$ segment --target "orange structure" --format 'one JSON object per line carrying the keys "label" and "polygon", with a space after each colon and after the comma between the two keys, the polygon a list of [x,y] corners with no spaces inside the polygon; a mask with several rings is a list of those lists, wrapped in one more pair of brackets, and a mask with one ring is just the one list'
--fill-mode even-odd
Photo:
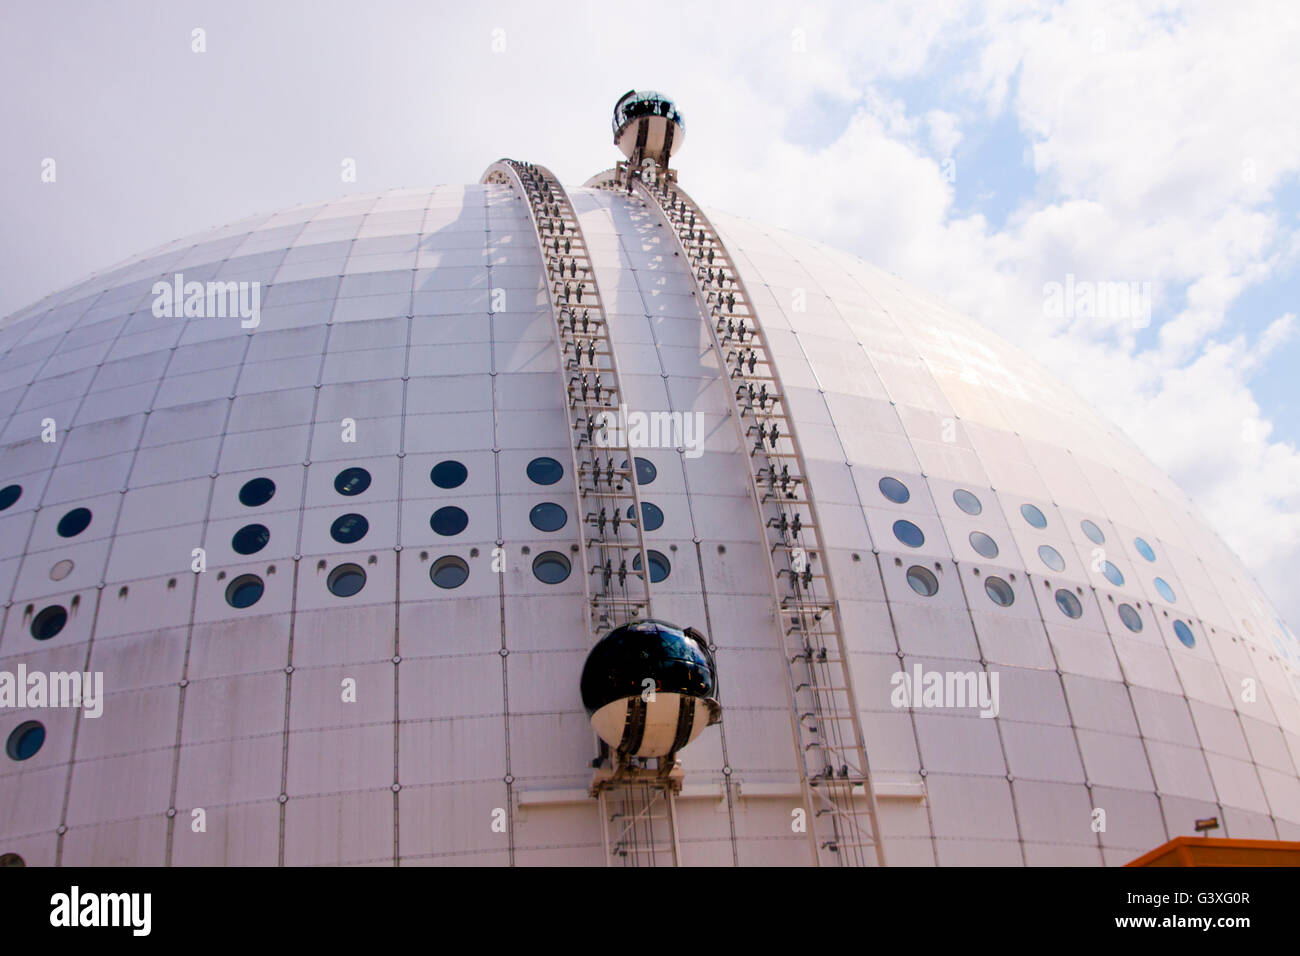
{"label": "orange structure", "polygon": [[1300,842],[1179,836],[1128,863],[1127,867],[1245,867],[1268,866],[1300,866]]}

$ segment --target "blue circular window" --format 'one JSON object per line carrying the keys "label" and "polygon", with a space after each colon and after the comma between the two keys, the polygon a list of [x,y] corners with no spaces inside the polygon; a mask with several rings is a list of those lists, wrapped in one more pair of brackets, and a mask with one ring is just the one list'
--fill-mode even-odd
{"label": "blue circular window", "polygon": [[565,556],[556,551],[549,551],[538,555],[533,562],[533,573],[541,582],[549,584],[558,584],[567,579],[571,571],[571,564]]}
{"label": "blue circular window", "polygon": [[1096,524],[1088,519],[1081,520],[1081,527],[1085,535],[1095,544],[1103,544],[1105,540],[1104,534]]}
{"label": "blue circular window", "polygon": [[998,557],[999,552],[998,546],[995,541],[990,536],[983,532],[979,531],[973,531],[969,536],[969,541],[973,549],[980,555],[990,559]]}
{"label": "blue circular window", "polygon": [[567,513],[563,507],[553,502],[544,502],[533,507],[530,512],[529,518],[532,525],[539,530],[546,532],[553,532],[563,528],[567,521]]}
{"label": "blue circular window", "polygon": [[22,490],[21,486],[16,484],[11,484],[0,490],[0,511],[6,510],[14,504],[21,496]]}
{"label": "blue circular window", "polygon": [[902,519],[893,522],[893,533],[898,540],[909,547],[918,548],[924,544],[924,534],[916,525],[909,521]]}
{"label": "blue circular window", "polygon": [[332,523],[330,531],[332,538],[341,543],[353,543],[360,540],[367,534],[369,527],[368,520],[361,514],[350,513],[341,516]]}
{"label": "blue circular window", "polygon": [[[639,485],[646,485],[654,481],[657,476],[657,468],[653,463],[644,458],[635,457],[636,480]],[[625,459],[621,467],[624,469],[628,468],[628,463]]]}
{"label": "blue circular window", "polygon": [[1071,592],[1065,589],[1058,589],[1055,594],[1055,600],[1058,607],[1067,617],[1074,619],[1081,617],[1082,613],[1082,607],[1077,597]]}
{"label": "blue circular window", "polygon": [[467,527],[468,521],[467,513],[463,509],[453,506],[447,506],[439,509],[433,513],[430,519],[430,525],[433,531],[442,536],[452,536],[460,533]]}
{"label": "blue circular window", "polygon": [[1170,586],[1163,578],[1158,577],[1154,579],[1154,585],[1158,593],[1167,601],[1173,603],[1177,600],[1174,592]]}
{"label": "blue circular window", "polygon": [[464,483],[467,478],[467,467],[460,462],[453,460],[445,460],[432,467],[430,474],[430,481],[439,488],[449,489],[457,487]]}
{"label": "blue circular window", "polygon": [[237,553],[243,555],[253,554],[263,549],[269,542],[269,530],[262,524],[252,524],[239,529],[233,536],[231,543],[232,549]]}
{"label": "blue circular window", "polygon": [[529,462],[526,469],[527,477],[533,482],[540,485],[553,485],[563,477],[563,466],[556,460],[549,457],[538,457]]}
{"label": "blue circular window", "polygon": [[[653,584],[662,581],[669,575],[671,568],[668,558],[660,552],[653,550],[648,550],[647,555],[650,567],[650,579]],[[633,570],[639,572],[642,566],[641,558],[638,553],[633,560]]]}
{"label": "blue circular window", "polygon": [[1039,529],[1046,528],[1047,521],[1041,510],[1034,505],[1026,503],[1020,507],[1020,511],[1025,520],[1032,526]]}
{"label": "blue circular window", "polygon": [[351,467],[344,470],[337,475],[334,482],[334,487],[339,494],[346,496],[355,496],[365,491],[371,485],[371,476],[366,469],[359,467]]}
{"label": "blue circular window", "polygon": [[1119,604],[1118,611],[1119,617],[1125,626],[1131,631],[1135,633],[1142,631],[1143,627],[1143,622],[1138,611],[1127,603]]}
{"label": "blue circular window", "polygon": [[60,633],[66,624],[68,617],[67,612],[62,606],[52,605],[45,608],[36,615],[32,621],[30,628],[31,635],[37,640],[48,640]]}
{"label": "blue circular window", "polygon": [[456,556],[445,556],[435,561],[430,570],[431,581],[440,588],[447,589],[453,589],[462,585],[467,579],[469,575],[469,567],[464,560]]}
{"label": "blue circular window", "polygon": [[976,516],[982,512],[982,505],[978,497],[969,491],[964,489],[956,489],[953,493],[953,499],[955,504],[964,512],[969,515]]}
{"label": "blue circular window", "polygon": [[1154,551],[1150,544],[1144,538],[1139,537],[1134,540],[1135,547],[1141,556],[1149,562],[1153,562],[1156,560]]}
{"label": "blue circular window", "polygon": [[910,493],[906,485],[895,478],[886,476],[881,478],[878,483],[879,489],[883,496],[892,502],[900,504],[905,503],[910,500]]}
{"label": "blue circular window", "polygon": [[274,481],[265,477],[259,477],[250,480],[243,485],[238,494],[239,502],[248,507],[255,507],[267,503],[273,496],[276,489]]}
{"label": "blue circular window", "polygon": [[327,580],[327,586],[331,593],[340,597],[350,597],[362,590],[367,580],[365,571],[357,564],[345,564],[337,567],[331,572]]}
{"label": "blue circular window", "polygon": [[1039,556],[1045,566],[1054,571],[1060,572],[1064,571],[1066,565],[1064,559],[1056,549],[1049,545],[1041,545],[1037,550]]}
{"label": "blue circular window", "polygon": [[906,576],[909,586],[917,593],[925,597],[933,596],[939,589],[939,584],[934,574],[928,569],[918,566],[912,566],[907,571]]}
{"label": "blue circular window", "polygon": [[1123,575],[1117,567],[1108,560],[1103,562],[1102,573],[1109,582],[1117,587],[1123,586],[1125,580]]}
{"label": "blue circular window", "polygon": [[[655,531],[664,524],[664,516],[662,510],[650,502],[641,502],[643,520],[642,525],[642,531]],[[633,518],[635,514],[635,506],[629,506],[627,510],[627,518]]]}
{"label": "blue circular window", "polygon": [[79,507],[67,512],[60,520],[57,526],[57,533],[63,537],[72,537],[81,533],[91,523],[92,515],[90,509]]}
{"label": "blue circular window", "polygon": [[264,592],[264,583],[257,575],[247,574],[236,578],[228,585],[225,595],[225,599],[230,606],[241,609],[249,607],[256,603],[260,600]]}
{"label": "blue circular window", "polygon": [[1004,580],[999,577],[992,576],[985,579],[984,585],[986,593],[993,602],[999,606],[1006,607],[1014,603],[1015,596],[1012,587]]}
{"label": "blue circular window", "polygon": [[37,721],[31,720],[20,724],[9,734],[6,744],[6,754],[15,761],[24,761],[35,755],[43,745],[46,735],[44,726]]}
{"label": "blue circular window", "polygon": [[1175,634],[1181,642],[1188,648],[1192,648],[1195,643],[1195,638],[1189,626],[1181,620],[1175,620],[1174,625]]}

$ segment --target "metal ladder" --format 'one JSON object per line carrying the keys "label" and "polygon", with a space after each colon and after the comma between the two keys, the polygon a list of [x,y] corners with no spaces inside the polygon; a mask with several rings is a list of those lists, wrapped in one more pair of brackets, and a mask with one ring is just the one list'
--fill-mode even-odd
{"label": "metal ladder", "polygon": [[633,190],[661,213],[691,271],[700,308],[730,380],[733,408],[743,444],[747,446],[753,499],[766,543],[775,612],[781,627],[793,731],[806,805],[812,854],[817,865],[885,865],[884,851],[879,835],[877,805],[844,642],[841,619],[821,538],[821,528],[801,449],[767,339],[732,259],[706,215],[676,183],[676,171],[652,167],[633,170],[621,162],[616,169],[592,178],[587,184],[614,190]]}
{"label": "metal ladder", "polygon": [[[578,498],[584,597],[592,645],[614,627],[651,616],[650,566],[644,540],[635,458],[618,424],[623,395],[606,316],[589,251],[572,204],[558,180],[543,166],[503,159],[489,167],[481,181],[510,186],[526,201],[543,261],[562,372],[571,433],[571,462]],[[681,774],[660,774],[652,768],[632,767],[617,774],[596,772],[591,788],[601,812],[606,865],[677,865],[679,860],[675,794],[680,790]]]}

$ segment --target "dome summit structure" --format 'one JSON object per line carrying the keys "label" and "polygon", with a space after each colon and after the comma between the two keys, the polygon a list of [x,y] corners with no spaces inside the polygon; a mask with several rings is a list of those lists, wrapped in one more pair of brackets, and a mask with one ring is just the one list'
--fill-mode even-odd
{"label": "dome summit structure", "polygon": [[619,100],[612,131],[625,159],[580,187],[563,187],[543,166],[502,160],[473,185],[398,190],[288,209],[173,242],[55,295],[0,322],[0,740],[0,855],[32,865],[575,864],[787,865],[1122,864],[1216,816],[1229,838],[1300,838],[1300,646],[1235,556],[1134,444],[1010,343],[897,278],[820,244],[699,207],[668,164],[686,125],[667,97],[633,92]]}

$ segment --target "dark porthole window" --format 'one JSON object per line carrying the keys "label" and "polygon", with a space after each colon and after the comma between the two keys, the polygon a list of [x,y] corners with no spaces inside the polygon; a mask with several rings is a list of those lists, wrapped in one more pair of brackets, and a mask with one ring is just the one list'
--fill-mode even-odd
{"label": "dark porthole window", "polygon": [[358,593],[365,585],[367,579],[364,569],[358,565],[349,563],[336,567],[329,575],[327,579],[327,586],[331,593],[340,597],[349,597]]}
{"label": "dark porthole window", "polygon": [[993,602],[999,606],[1006,607],[1013,604],[1015,597],[1013,589],[1006,581],[999,577],[992,576],[985,579],[984,585],[986,593]]}
{"label": "dark porthole window", "polygon": [[239,502],[248,507],[255,507],[265,504],[274,496],[276,489],[274,481],[265,477],[259,477],[250,480],[242,486],[238,494]]}
{"label": "dark porthole window", "polygon": [[1153,549],[1149,543],[1139,536],[1134,541],[1135,547],[1141,556],[1149,562],[1155,562],[1155,554]]}
{"label": "dark porthole window", "polygon": [[534,559],[532,567],[535,577],[544,583],[551,584],[558,584],[567,579],[571,571],[571,565],[568,559],[558,552],[548,551],[540,554]]}
{"label": "dark porthole window", "polygon": [[1175,634],[1181,642],[1188,648],[1192,648],[1195,643],[1195,638],[1189,626],[1181,620],[1175,620],[1174,625]]}
{"label": "dark porthole window", "polygon": [[1125,580],[1121,571],[1111,562],[1107,560],[1103,562],[1102,573],[1109,582],[1117,587],[1123,586]]}
{"label": "dark porthole window", "polygon": [[469,575],[469,568],[467,563],[462,559],[456,556],[445,556],[435,561],[430,570],[430,578],[433,584],[444,589],[452,589],[460,587],[467,579]]}
{"label": "dark porthole window", "polygon": [[430,480],[437,487],[447,489],[456,488],[465,482],[468,474],[466,466],[456,460],[445,460],[432,467],[430,474]]}
{"label": "dark porthole window", "polygon": [[66,624],[68,616],[64,607],[57,605],[52,605],[45,608],[36,615],[32,621],[30,628],[31,635],[37,640],[48,640],[59,634]]}
{"label": "dark porthole window", "polygon": [[529,462],[526,468],[527,477],[533,482],[540,485],[553,485],[563,477],[563,466],[553,458],[547,457],[538,457]]}
{"label": "dark porthole window", "polygon": [[339,494],[346,496],[355,496],[365,491],[371,485],[371,475],[366,469],[359,467],[351,467],[339,472],[334,481],[334,487]]}
{"label": "dark porthole window", "polygon": [[78,535],[90,524],[92,517],[91,511],[83,506],[67,512],[60,520],[57,526],[57,533],[61,536],[66,538]]}
{"label": "dark porthole window", "polygon": [[21,486],[16,484],[11,484],[0,490],[0,511],[6,510],[19,500],[22,492]]}
{"label": "dark porthole window", "polygon": [[1143,627],[1143,622],[1138,611],[1127,603],[1119,604],[1118,611],[1119,617],[1124,625],[1131,631],[1135,633],[1142,631]]}
{"label": "dark porthole window", "polygon": [[911,522],[901,519],[893,523],[893,532],[898,540],[909,547],[918,548],[924,544],[924,535],[920,528]]}
{"label": "dark porthole window", "polygon": [[1058,607],[1067,617],[1074,619],[1081,617],[1082,613],[1082,607],[1077,597],[1069,591],[1064,589],[1058,589],[1055,594],[1055,600]]}
{"label": "dark porthole window", "polygon": [[26,760],[35,755],[41,748],[45,740],[46,735],[44,726],[38,721],[31,720],[20,724],[11,731],[6,742],[6,753],[12,760],[19,761]]}
{"label": "dark porthole window", "polygon": [[1095,523],[1088,519],[1081,520],[1081,528],[1090,541],[1096,544],[1103,544],[1105,540],[1105,536],[1099,527]]}
{"label": "dark porthole window", "polygon": [[[657,468],[653,463],[644,458],[636,457],[636,478],[638,485],[647,485],[655,480],[657,476]],[[628,467],[628,463],[625,459],[621,467],[625,469]]]}
{"label": "dark porthole window", "polygon": [[467,513],[463,509],[453,506],[447,506],[439,509],[433,513],[430,519],[430,525],[433,531],[442,536],[452,536],[460,533],[467,527],[468,521]]}
{"label": "dark porthole window", "polygon": [[998,546],[995,541],[990,536],[983,532],[975,531],[969,535],[969,541],[973,549],[980,555],[990,559],[998,557],[999,552]]}
{"label": "dark porthole window", "polygon": [[369,527],[368,520],[362,514],[350,513],[341,516],[332,523],[330,531],[332,538],[341,543],[353,543],[360,540],[367,534]]}
{"label": "dark porthole window", "polygon": [[225,599],[230,606],[240,609],[247,608],[258,602],[264,594],[264,584],[261,578],[252,574],[244,574],[231,581],[226,590]]}
{"label": "dark porthole window", "polygon": [[[653,584],[662,581],[670,574],[671,565],[667,557],[660,552],[653,550],[648,550],[647,555],[650,567],[650,579]],[[638,553],[633,560],[633,570],[640,572],[642,567],[641,557]]]}
{"label": "dark porthole window", "polygon": [[1041,545],[1038,549],[1038,554],[1043,563],[1051,570],[1059,572],[1064,571],[1065,567],[1065,560],[1056,549],[1048,545]]}
{"label": "dark porthole window", "polygon": [[879,489],[883,496],[892,502],[899,504],[908,502],[910,498],[910,492],[905,484],[895,478],[887,476],[881,478],[878,484]]}
{"label": "dark porthole window", "polygon": [[982,513],[982,505],[978,497],[968,490],[962,489],[956,489],[953,493],[953,499],[955,504],[964,512],[969,515],[976,516]]}
{"label": "dark porthole window", "polygon": [[1177,600],[1174,592],[1170,586],[1163,578],[1158,577],[1154,579],[1154,585],[1159,594],[1168,602],[1173,603]]}
{"label": "dark porthole window", "polygon": [[530,512],[529,519],[531,524],[540,531],[551,532],[562,529],[567,522],[567,513],[562,506],[552,502],[544,502],[533,507]]}
{"label": "dark porthole window", "polygon": [[1026,503],[1021,505],[1020,510],[1023,517],[1030,525],[1041,530],[1046,527],[1047,521],[1041,510],[1034,505]]}
{"label": "dark porthole window", "polygon": [[[648,502],[641,502],[642,516],[642,531],[655,531],[664,524],[664,516],[662,510],[657,506]],[[635,514],[635,506],[629,506],[627,512],[627,518],[633,518]]]}
{"label": "dark porthole window", "polygon": [[924,597],[931,597],[939,591],[939,584],[934,574],[927,569],[919,566],[911,566],[906,573],[907,582],[914,591]]}
{"label": "dark porthole window", "polygon": [[242,555],[251,555],[263,549],[269,542],[269,530],[262,524],[251,524],[239,529],[232,538],[231,547],[238,553]]}
{"label": "dark porthole window", "polygon": [[5,853],[0,855],[0,868],[9,867],[25,867],[26,863],[21,855],[14,853]]}

